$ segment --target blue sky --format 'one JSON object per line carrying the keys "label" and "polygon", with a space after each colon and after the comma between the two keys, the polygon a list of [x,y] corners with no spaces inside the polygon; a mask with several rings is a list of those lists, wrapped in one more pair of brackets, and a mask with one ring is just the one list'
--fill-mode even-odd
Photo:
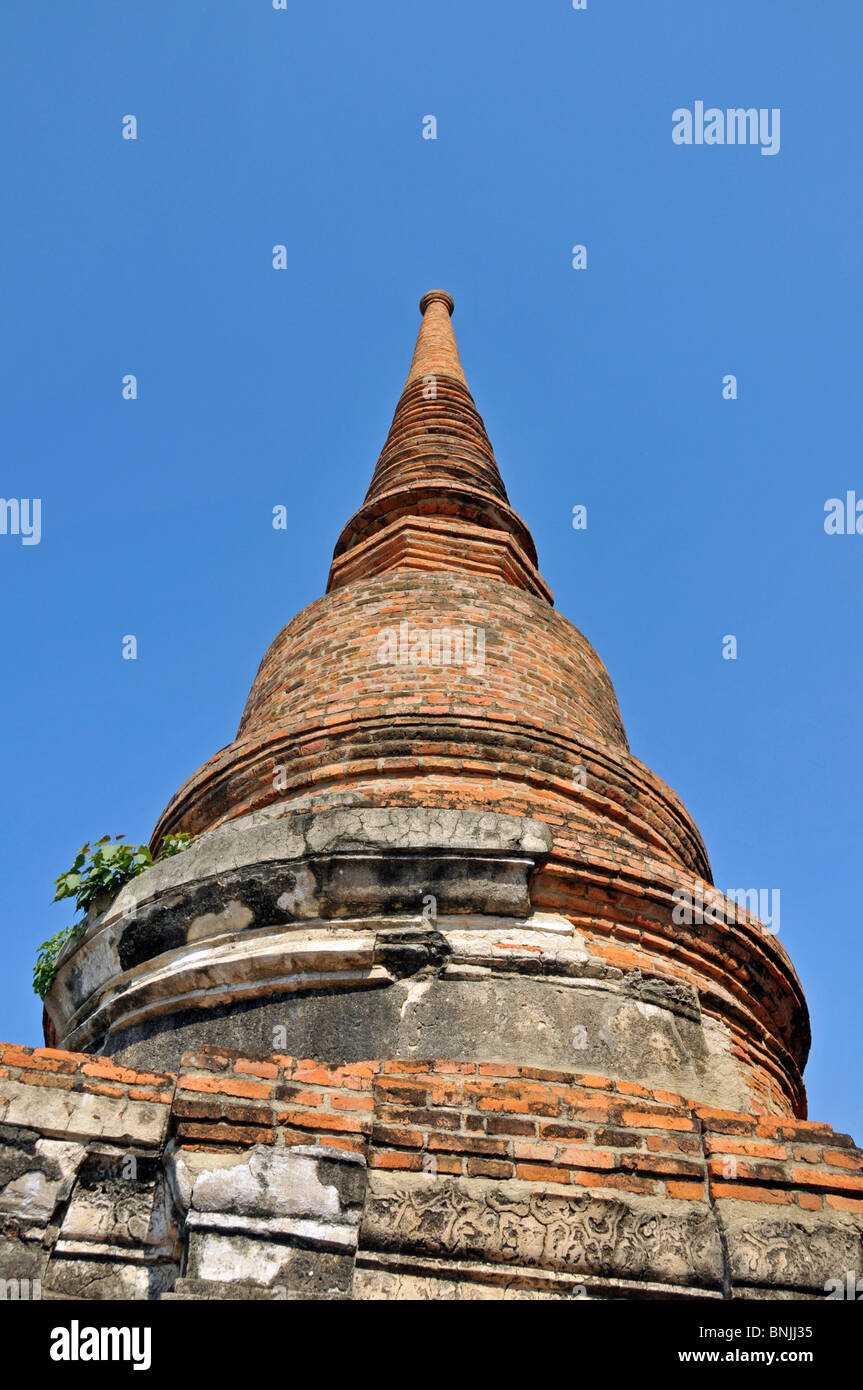
{"label": "blue sky", "polygon": [[[73,919],[67,905],[51,905],[52,882],[84,840],[107,832],[145,841],[170,794],[212,753],[232,739],[261,654],[283,623],[323,591],[334,539],[363,496],[408,366],[422,291],[439,284],[454,294],[460,353],[515,507],[529,522],[558,605],[596,645],[614,680],[633,751],[680,793],[705,835],[717,884],[781,889],[781,933],[809,997],[815,1043],[807,1076],[811,1115],[863,1137],[859,1050],[861,771],[860,703],[863,536],[826,536],[823,503],[863,484],[859,445],[860,183],[855,157],[863,9],[855,0],[726,0],[720,7],[667,0],[591,0],[581,13],[567,0],[438,0],[433,7],[396,0],[293,0],[280,12],[267,0],[89,0],[86,7],[51,1],[18,6],[2,18],[3,356],[3,497],[42,498],[41,544],[0,535],[4,638],[0,1036],[38,1043],[41,1007],[29,987],[36,945]],[[695,103],[781,109],[781,150],[673,144],[672,111]],[[588,530],[572,531],[573,504],[588,505]],[[138,661],[121,659],[123,635],[137,635]],[[123,115],[138,117],[138,141],[121,139]],[[572,245],[588,246],[587,270],[571,269]],[[722,660],[722,637],[737,635],[739,659]],[[138,376],[138,400],[121,399],[125,374]],[[722,400],[725,374],[738,376],[738,400]],[[274,244],[287,246],[288,270],[272,270]],[[288,507],[287,531],[270,526],[275,504]],[[420,135],[427,114],[438,118],[437,141]]]}

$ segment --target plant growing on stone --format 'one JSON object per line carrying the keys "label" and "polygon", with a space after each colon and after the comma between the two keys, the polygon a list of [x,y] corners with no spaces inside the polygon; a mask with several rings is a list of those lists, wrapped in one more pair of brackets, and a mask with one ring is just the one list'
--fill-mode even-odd
{"label": "plant growing on stone", "polygon": [[83,936],[86,922],[84,920],[63,929],[39,947],[33,971],[33,990],[43,1001],[52,986],[56,975],[58,956],[69,939],[79,939]]}
{"label": "plant growing on stone", "polygon": [[[155,859],[147,845],[123,844],[124,836],[116,836],[114,842],[107,834],[92,845],[88,842],[78,851],[71,867],[56,879],[54,901],[74,897],[76,909],[85,913],[102,898],[112,900],[125,885],[156,862],[180,853],[189,847],[195,837],[186,832],[163,836],[162,845]],[[33,977],[33,989],[43,1000],[54,982],[59,955],[68,940],[82,938],[87,923],[82,920],[63,930],[39,946]]]}
{"label": "plant growing on stone", "polygon": [[[124,836],[117,836],[115,843],[106,835],[90,846],[89,842],[79,850],[70,870],[60,875],[55,882],[55,901],[74,896],[77,909],[86,912],[96,900],[106,895],[113,899],[123,886],[156,862],[147,845],[134,846],[122,843]],[[193,837],[186,833],[165,836],[156,858],[160,860],[178,854],[190,846]]]}

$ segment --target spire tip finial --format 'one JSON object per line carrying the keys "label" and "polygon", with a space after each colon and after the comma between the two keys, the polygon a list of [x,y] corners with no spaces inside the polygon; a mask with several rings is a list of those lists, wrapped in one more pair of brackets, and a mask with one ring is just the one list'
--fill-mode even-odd
{"label": "spire tip finial", "polygon": [[441,289],[434,289],[425,293],[420,300],[420,312],[424,315],[427,309],[432,302],[442,302],[447,308],[450,316],[452,316],[454,309],[454,301],[451,295],[447,292]]}

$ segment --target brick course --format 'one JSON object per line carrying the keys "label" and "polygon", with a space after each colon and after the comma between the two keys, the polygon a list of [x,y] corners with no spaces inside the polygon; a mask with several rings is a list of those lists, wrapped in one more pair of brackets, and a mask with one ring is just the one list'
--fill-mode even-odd
{"label": "brick course", "polygon": [[[363,1155],[372,1167],[589,1187],[703,1201],[732,1200],[851,1211],[863,1210],[863,1155],[850,1138],[820,1123],[787,1121],[713,1109],[670,1094],[600,1077],[495,1063],[433,1059],[418,1061],[369,1061],[343,1066],[277,1055],[249,1057],[214,1046],[185,1056],[179,1074],[139,1073],[84,1054],[0,1045],[0,1122],[10,1097],[21,1084],[127,1100],[141,1097],[166,1111],[179,1143],[220,1150],[259,1145],[334,1144]],[[97,1088],[92,1078],[111,1075],[117,1085]]]}

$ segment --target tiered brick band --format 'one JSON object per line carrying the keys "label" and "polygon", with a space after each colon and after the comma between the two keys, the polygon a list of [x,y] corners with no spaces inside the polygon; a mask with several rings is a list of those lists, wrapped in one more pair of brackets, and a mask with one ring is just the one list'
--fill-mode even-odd
{"label": "tiered brick band", "polygon": [[675,1095],[597,1076],[470,1061],[364,1061],[339,1067],[280,1055],[248,1057],[214,1046],[186,1056],[177,1074],[138,1073],[83,1054],[6,1045],[0,1059],[0,1153],[7,1182],[0,1192],[3,1227],[0,1256],[6,1277],[39,1282],[42,1298],[205,1298],[580,1297],[825,1298],[829,1282],[861,1267],[863,1228],[863,1153],[826,1125],[716,1110]]}

